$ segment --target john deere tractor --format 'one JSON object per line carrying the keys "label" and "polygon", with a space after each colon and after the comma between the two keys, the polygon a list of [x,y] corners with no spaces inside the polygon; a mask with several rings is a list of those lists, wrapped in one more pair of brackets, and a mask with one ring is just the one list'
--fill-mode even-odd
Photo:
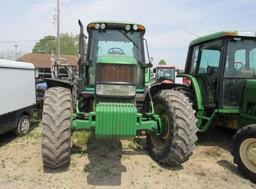
{"label": "john deere tractor", "polygon": [[197,126],[200,131],[205,132],[212,125],[218,125],[238,130],[234,137],[232,153],[234,157],[234,161],[238,167],[249,179],[256,182],[256,33],[230,31],[216,33],[196,39],[190,43],[185,70],[184,74],[179,75],[192,81],[190,87],[184,87],[180,89],[184,94],[188,96],[193,104],[193,108],[196,110]]}
{"label": "john deere tractor", "polygon": [[85,129],[94,131],[96,139],[109,139],[109,140],[133,137],[146,133],[149,149],[154,159],[161,163],[169,165],[176,166],[188,160],[191,154],[197,140],[196,132],[197,132],[195,116],[191,105],[188,98],[184,95],[172,89],[175,86],[161,84],[150,86],[150,67],[153,65],[145,59],[149,60],[147,43],[144,38],[145,28],[142,24],[110,22],[103,21],[90,23],[87,27],[88,35],[89,35],[87,48],[86,43],[83,24],[79,20],[80,30],[79,53],[80,57],[78,62],[79,68],[79,76],[74,76],[75,80],[67,81],[55,78],[47,80],[48,88],[45,97],[43,112],[42,127],[42,157],[44,167],[53,168],[60,168],[68,165],[70,161],[71,135],[74,130],[78,130]]}

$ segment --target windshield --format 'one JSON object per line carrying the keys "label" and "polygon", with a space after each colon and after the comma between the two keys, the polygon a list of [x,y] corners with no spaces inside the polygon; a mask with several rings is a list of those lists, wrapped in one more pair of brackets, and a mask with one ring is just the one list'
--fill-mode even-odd
{"label": "windshield", "polygon": [[159,69],[157,75],[158,73],[158,77],[159,79],[174,80],[175,78],[175,69],[165,68],[161,68],[163,69]]}
{"label": "windshield", "polygon": [[245,38],[237,37],[229,40],[228,45],[227,56],[225,70],[225,77],[238,78],[256,78],[256,40],[253,38]]}
{"label": "windshield", "polygon": [[142,36],[141,32],[127,32],[116,30],[108,30],[103,32],[101,31],[94,30],[93,32],[92,30],[92,36],[93,40],[92,41],[90,54],[89,58],[94,64],[97,60],[97,57],[107,55],[122,55],[129,56],[135,58],[138,62],[142,62],[142,47],[141,49],[142,39],[141,41]]}
{"label": "windshield", "polygon": [[93,30],[91,35],[91,39],[90,49],[89,60],[92,64],[89,70],[90,80],[89,84],[94,84],[95,72],[95,64],[99,56],[105,56],[109,55],[118,56],[127,56],[132,57],[138,62],[137,69],[137,84],[140,85],[142,84],[144,75],[143,76],[143,71],[140,64],[144,62],[144,54],[142,46],[142,42],[143,36],[142,32],[128,32],[117,30],[107,30],[105,31]]}

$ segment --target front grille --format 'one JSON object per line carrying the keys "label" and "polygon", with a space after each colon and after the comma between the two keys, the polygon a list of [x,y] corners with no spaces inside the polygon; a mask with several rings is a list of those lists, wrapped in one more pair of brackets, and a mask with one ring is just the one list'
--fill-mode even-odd
{"label": "front grille", "polygon": [[108,83],[108,82],[112,83],[119,82],[132,84],[136,84],[136,65],[115,64],[97,64],[97,68],[96,81],[98,83]]}

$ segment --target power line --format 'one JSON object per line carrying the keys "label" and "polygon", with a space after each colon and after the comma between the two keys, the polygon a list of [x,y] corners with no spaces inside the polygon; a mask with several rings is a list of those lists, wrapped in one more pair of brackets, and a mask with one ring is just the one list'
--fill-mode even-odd
{"label": "power line", "polygon": [[0,40],[0,43],[28,43],[37,42],[40,40],[19,40],[21,41],[17,40],[19,41],[11,40]]}

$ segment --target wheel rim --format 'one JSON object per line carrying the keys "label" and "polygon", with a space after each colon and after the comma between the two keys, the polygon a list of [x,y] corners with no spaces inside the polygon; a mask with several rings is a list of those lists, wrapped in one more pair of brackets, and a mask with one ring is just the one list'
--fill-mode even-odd
{"label": "wheel rim", "polygon": [[156,115],[157,113],[160,117],[161,118],[162,132],[160,135],[158,135],[155,133],[151,133],[151,140],[153,144],[155,147],[160,149],[164,147],[168,142],[170,140],[167,140],[171,137],[170,134],[170,126],[171,122],[169,118],[169,116],[166,111],[166,108],[164,106],[160,105],[156,105],[155,109]]}
{"label": "wheel rim", "polygon": [[161,123],[163,128],[162,132],[160,136],[161,136],[161,138],[165,140],[169,138],[170,135],[169,128],[170,130],[169,126],[170,122],[168,116],[165,114],[161,116]]}
{"label": "wheel rim", "polygon": [[30,123],[28,119],[24,118],[20,121],[20,129],[21,133],[25,134],[26,133],[28,132],[30,127]]}
{"label": "wheel rim", "polygon": [[241,160],[246,167],[248,169],[252,172],[256,174],[256,138],[248,138],[241,143],[239,152],[240,154]]}

